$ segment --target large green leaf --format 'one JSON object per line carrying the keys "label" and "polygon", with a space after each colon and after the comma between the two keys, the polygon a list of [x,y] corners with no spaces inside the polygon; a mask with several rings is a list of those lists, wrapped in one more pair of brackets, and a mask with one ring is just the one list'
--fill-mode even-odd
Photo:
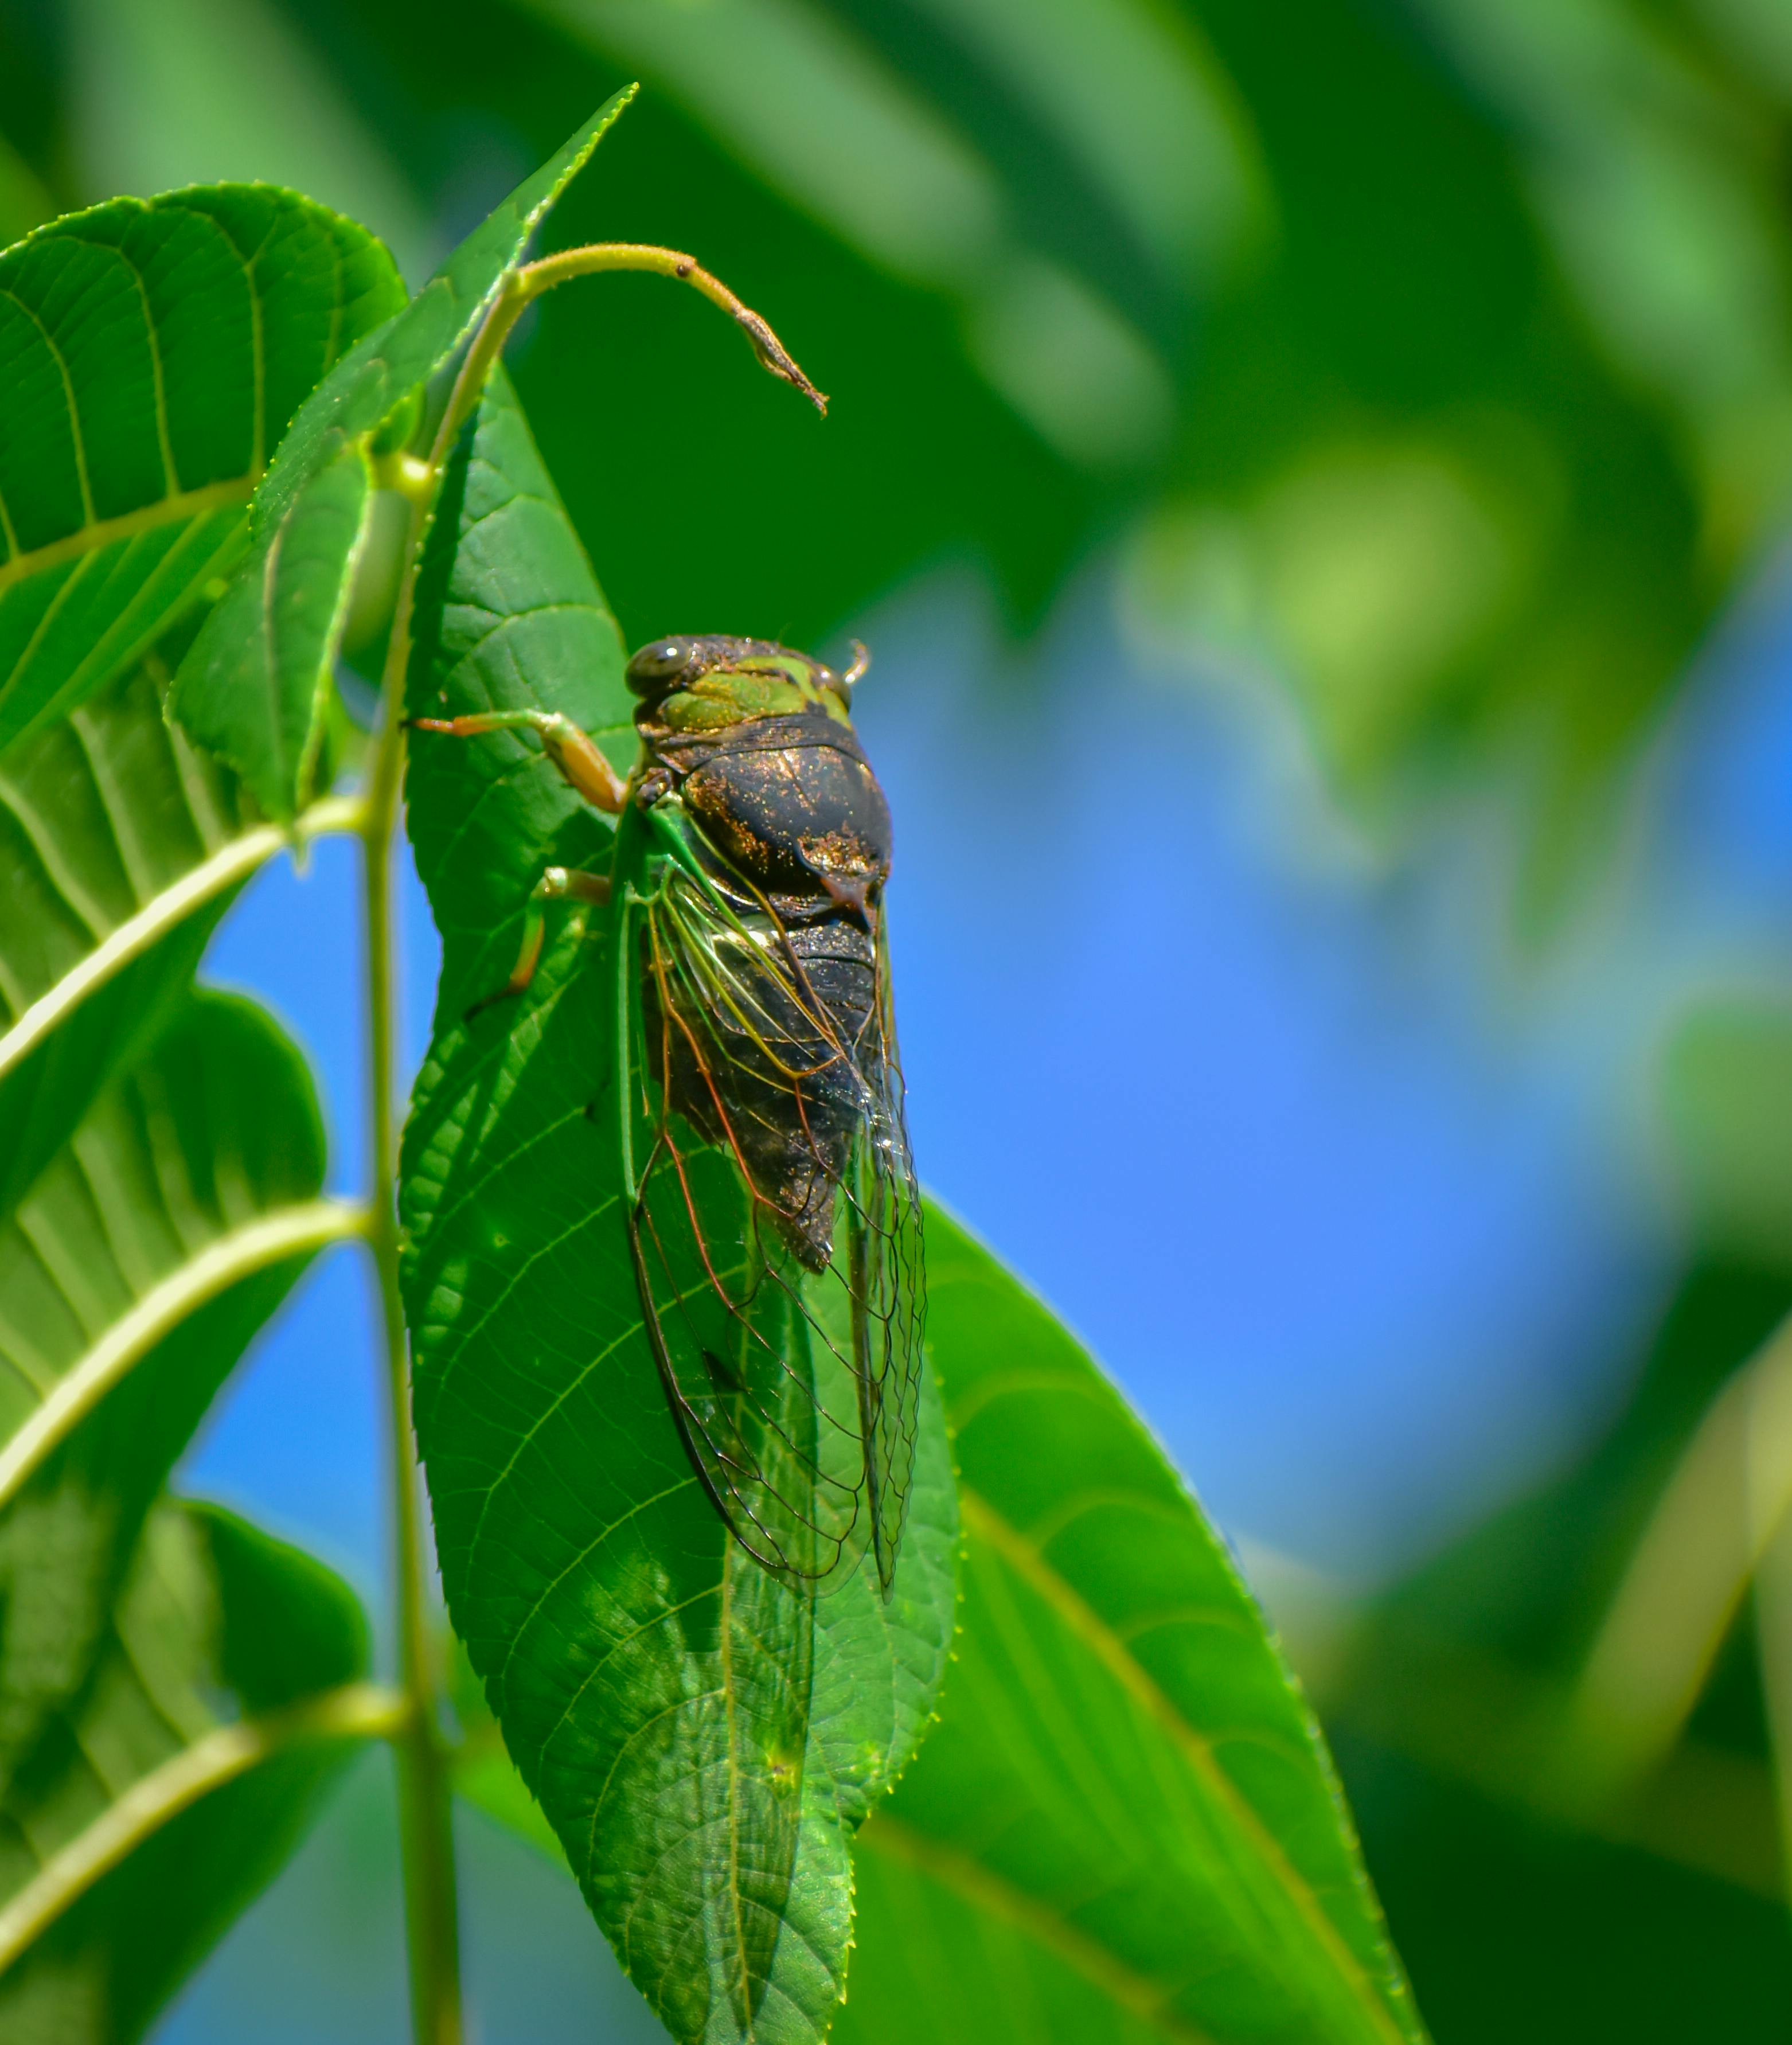
{"label": "large green leaf", "polygon": [[66,712],[137,657],[241,553],[244,508],[290,418],[342,350],[403,304],[403,287],[385,248],[364,229],[296,194],[271,186],[218,186],[108,203],[48,225],[0,256],[0,379],[8,395],[0,426],[0,747]]}
{"label": "large green leaf", "polygon": [[[919,1739],[943,1669],[951,1620],[955,1512],[942,1423],[929,1393],[910,1523],[893,1596],[886,1606],[864,1570],[819,1598],[789,1590],[744,1556],[703,1496],[669,1416],[642,1326],[614,1159],[588,1108],[604,1088],[607,1008],[576,919],[557,933],[527,997],[468,1026],[461,1011],[508,969],[522,906],[543,864],[602,857],[610,827],[573,799],[536,749],[503,737],[468,744],[419,737],[410,773],[410,830],[445,946],[436,1030],[406,1135],[403,1197],[418,1415],[449,1608],[522,1776],[550,1820],[597,1918],[649,2001],[680,2039],[817,2040],[842,1993],[851,1924],[850,1834]],[[412,707],[454,713],[534,702],[612,731],[628,718],[617,634],[506,383],[497,382],[449,476],[421,601]]]}
{"label": "large green leaf", "polygon": [[364,1739],[393,1731],[397,1700],[366,1683],[368,1630],[352,1592],[321,1565],[214,1508],[163,1505],[148,1523],[79,1692],[49,1724],[25,1762],[0,1782],[0,2036],[63,2045],[125,2045],[138,2037],[234,1916],[276,1873],[308,1824],[330,1781]]}
{"label": "large green leaf", "polygon": [[349,1232],[353,1211],[321,1198],[324,1140],[310,1076],[300,1054],[264,1013],[239,997],[191,995],[149,1054],[111,1083],[0,1230],[0,1779],[17,1764],[83,1681],[145,1515],[226,1375],[317,1249]]}
{"label": "large green leaf", "polygon": [[383,429],[401,441],[430,418],[418,409],[432,379],[468,341],[546,215],[632,97],[632,88],[617,94],[461,243],[410,305],[349,352],[301,409],[253,505],[249,553],[181,667],[172,709],[195,737],[237,767],[268,815],[286,819],[309,799],[325,699],[346,614],[349,585],[367,533],[372,503],[367,453]]}
{"label": "large green leaf", "polygon": [[457,1640],[447,1644],[445,1656],[451,1668],[449,1692],[458,1735],[453,1755],[453,1782],[456,1793],[535,1848],[557,1867],[566,1865],[557,1835],[512,1762],[477,1674]]}
{"label": "large green leaf", "polygon": [[834,2035],[846,2045],[883,2045],[923,2035],[943,2045],[1200,2039],[1206,2045],[1411,2045],[1424,2035],[1389,1945],[1322,1739],[1230,1558],[1143,1427],[1059,1323],[937,1209],[929,1215],[930,1328],[957,1444],[967,1539],[963,1623],[938,1727],[890,1800],[861,1834],[860,1920],[850,1998]]}
{"label": "large green leaf", "polygon": [[[14,745],[0,760],[0,1216],[6,1214],[69,1135],[105,1081],[150,1043],[187,985],[216,922],[247,876],[289,841],[291,833],[262,821],[229,772],[200,753],[161,714],[168,669],[160,647],[65,718]],[[343,822],[348,805],[330,798],[299,820],[300,838]]]}

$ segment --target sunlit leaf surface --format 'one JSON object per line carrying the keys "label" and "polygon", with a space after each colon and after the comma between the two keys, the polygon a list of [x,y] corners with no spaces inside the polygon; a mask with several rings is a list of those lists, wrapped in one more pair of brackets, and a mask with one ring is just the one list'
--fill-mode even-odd
{"label": "sunlit leaf surface", "polygon": [[172,709],[194,737],[236,766],[269,815],[287,818],[308,797],[330,672],[341,636],[353,570],[367,530],[370,481],[366,453],[382,426],[401,445],[419,422],[425,387],[470,337],[536,229],[628,102],[627,91],[614,97],[464,241],[405,309],[354,347],[303,405],[255,499],[248,556],[182,665]]}
{"label": "sunlit leaf surface", "polygon": [[[779,1583],[729,1540],[678,1439],[646,1339],[603,1103],[615,1086],[611,1011],[579,920],[562,922],[527,998],[464,1024],[469,988],[487,992],[510,968],[521,906],[542,864],[602,858],[609,826],[578,805],[535,748],[507,737],[468,742],[417,734],[410,784],[412,838],[445,939],[440,1009],[407,1135],[404,1196],[418,1411],[450,1611],[522,1773],[551,1821],[599,1922],[649,2002],[680,2039],[819,2039],[843,1989],[851,1920],[850,1833],[907,1758],[931,1708],[950,1635],[955,1516],[942,1424],[930,1388],[908,1532],[888,1603],[867,1567],[818,1598]],[[601,730],[626,719],[618,637],[507,386],[497,386],[443,506],[411,702],[436,714],[535,702]]]}
{"label": "sunlit leaf surface", "polygon": [[29,1750],[44,1721],[79,1685],[145,1514],[225,1377],[316,1249],[345,1232],[345,1209],[320,1200],[323,1136],[308,1073],[296,1050],[261,1011],[233,996],[191,996],[148,1057],[111,1084],[0,1230],[0,1776]]}
{"label": "sunlit leaf surface", "polygon": [[[212,930],[245,879],[287,842],[286,834],[262,821],[232,774],[193,747],[161,714],[168,667],[155,651],[135,669],[0,758],[0,1214],[4,1214],[69,1134],[105,1080],[150,1042],[189,980]],[[324,803],[300,822],[301,834],[340,819],[341,804]]]}
{"label": "sunlit leaf surface", "polygon": [[403,303],[403,287],[383,247],[364,229],[298,195],[271,186],[194,187],[148,201],[121,198],[51,224],[0,256],[0,380],[8,395],[0,423],[0,747],[70,710],[133,659],[241,555],[245,506],[294,411],[345,349]]}
{"label": "sunlit leaf surface", "polygon": [[0,1780],[0,2036],[64,2045],[125,2045],[141,2036],[185,1976],[283,1862],[316,1809],[322,1793],[361,1741],[391,1726],[392,1700],[364,1682],[368,1629],[352,1592],[320,1564],[215,1508],[164,1504],[148,1523],[102,1637],[91,1646],[83,1685],[48,1725],[25,1762]]}

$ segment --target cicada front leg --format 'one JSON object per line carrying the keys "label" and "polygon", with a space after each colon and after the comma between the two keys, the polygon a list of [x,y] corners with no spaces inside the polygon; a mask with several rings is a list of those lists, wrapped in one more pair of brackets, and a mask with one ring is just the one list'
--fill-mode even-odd
{"label": "cicada front leg", "polygon": [[527,709],[474,713],[449,719],[415,718],[407,720],[410,729],[468,738],[505,730],[531,729],[541,738],[547,757],[575,791],[605,815],[619,815],[627,799],[627,784],[588,735],[562,713]]}

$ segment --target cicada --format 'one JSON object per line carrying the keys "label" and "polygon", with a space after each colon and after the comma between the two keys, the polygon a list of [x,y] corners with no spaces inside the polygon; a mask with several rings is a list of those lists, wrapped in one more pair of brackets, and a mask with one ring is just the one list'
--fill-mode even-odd
{"label": "cicada", "polygon": [[922,1229],[893,1015],[883,902],[892,854],[889,809],[853,726],[850,700],[865,657],[843,674],[772,641],[701,635],[653,641],[627,664],[641,751],[626,779],[568,718],[540,710],[489,712],[414,725],[464,736],[520,726],[538,734],[548,757],[580,795],[619,820],[608,872],[549,868],[531,895],[518,966],[495,1000],[526,987],[541,952],[547,905],[569,899],[606,904],[622,1084],[614,1093],[626,1222],[643,1324],[674,1422],[700,1485],[736,1540],[765,1568],[792,1582],[829,1585],[870,1554],[886,1596],[892,1583],[913,1468],[925,1309]]}

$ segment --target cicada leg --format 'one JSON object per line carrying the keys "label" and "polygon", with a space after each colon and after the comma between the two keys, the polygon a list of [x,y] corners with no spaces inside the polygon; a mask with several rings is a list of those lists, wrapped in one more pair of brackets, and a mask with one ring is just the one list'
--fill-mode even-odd
{"label": "cicada leg", "polygon": [[627,798],[627,780],[617,774],[602,751],[586,734],[563,714],[532,709],[478,712],[448,719],[412,718],[407,721],[411,729],[461,737],[472,737],[500,730],[526,728],[536,731],[550,761],[575,791],[605,815],[620,815]]}
{"label": "cicada leg", "polygon": [[551,902],[572,900],[601,905],[609,903],[611,891],[609,876],[580,870],[553,866],[546,869],[531,892],[526,910],[522,939],[516,965],[504,985],[474,1003],[464,1013],[467,1022],[496,1003],[521,995],[531,983],[538,964],[545,938],[546,905]]}

